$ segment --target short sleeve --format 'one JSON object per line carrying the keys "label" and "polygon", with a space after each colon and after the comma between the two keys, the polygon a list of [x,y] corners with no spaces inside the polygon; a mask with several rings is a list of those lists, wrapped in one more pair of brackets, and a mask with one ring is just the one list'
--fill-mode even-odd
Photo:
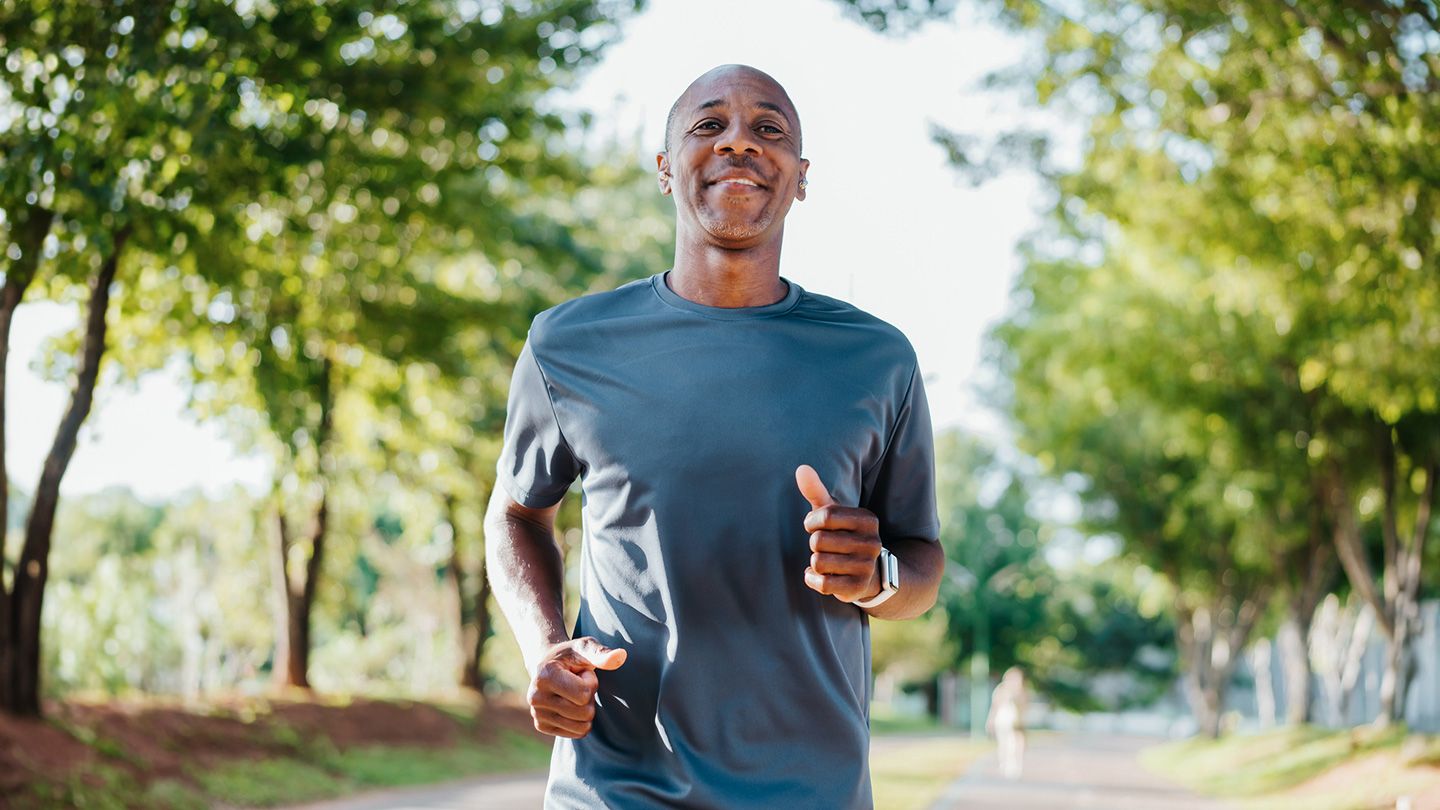
{"label": "short sleeve", "polygon": [[559,502],[572,483],[581,474],[581,465],[572,452],[561,431],[543,373],[528,340],[517,361],[510,386],[502,449],[497,466],[497,480],[516,502],[531,508],[544,508]]}
{"label": "short sleeve", "polygon": [[910,537],[938,541],[940,528],[936,506],[934,448],[932,424],[923,382],[917,367],[913,374],[884,453],[876,466],[865,507],[877,515],[882,538]]}

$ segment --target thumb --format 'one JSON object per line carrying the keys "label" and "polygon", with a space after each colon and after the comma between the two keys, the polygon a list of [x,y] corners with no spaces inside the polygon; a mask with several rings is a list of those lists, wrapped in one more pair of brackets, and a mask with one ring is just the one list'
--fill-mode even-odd
{"label": "thumb", "polygon": [[815,509],[834,504],[835,501],[817,473],[811,466],[802,464],[796,469],[795,476],[797,485],[801,493],[811,505]]}
{"label": "thumb", "polygon": [[627,651],[623,649],[615,649],[606,647],[591,637],[582,637],[576,641],[574,649],[577,654],[596,669],[607,670],[616,670],[626,661]]}

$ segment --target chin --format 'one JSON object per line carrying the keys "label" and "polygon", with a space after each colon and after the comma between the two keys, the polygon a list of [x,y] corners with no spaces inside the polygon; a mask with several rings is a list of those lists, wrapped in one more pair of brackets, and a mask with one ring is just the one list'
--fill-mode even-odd
{"label": "chin", "polygon": [[764,233],[771,224],[772,218],[767,216],[759,220],[741,221],[717,218],[704,220],[702,223],[706,231],[717,238],[732,241],[750,240]]}

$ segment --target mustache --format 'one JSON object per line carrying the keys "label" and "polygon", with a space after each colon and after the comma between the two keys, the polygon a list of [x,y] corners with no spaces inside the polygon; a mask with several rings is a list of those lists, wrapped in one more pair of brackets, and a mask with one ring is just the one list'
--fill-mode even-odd
{"label": "mustache", "polygon": [[760,178],[768,184],[770,179],[758,166],[754,158],[749,155],[732,155],[725,156],[725,168],[711,176],[716,177],[722,176],[732,170],[743,170]]}

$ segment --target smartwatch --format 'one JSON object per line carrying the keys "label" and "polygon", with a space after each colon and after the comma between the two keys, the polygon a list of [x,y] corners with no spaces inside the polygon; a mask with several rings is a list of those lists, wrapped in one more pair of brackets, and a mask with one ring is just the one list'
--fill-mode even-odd
{"label": "smartwatch", "polygon": [[900,584],[898,558],[883,545],[877,561],[881,584],[881,592],[868,600],[858,600],[853,603],[859,607],[868,609],[878,606],[887,600],[897,592]]}

